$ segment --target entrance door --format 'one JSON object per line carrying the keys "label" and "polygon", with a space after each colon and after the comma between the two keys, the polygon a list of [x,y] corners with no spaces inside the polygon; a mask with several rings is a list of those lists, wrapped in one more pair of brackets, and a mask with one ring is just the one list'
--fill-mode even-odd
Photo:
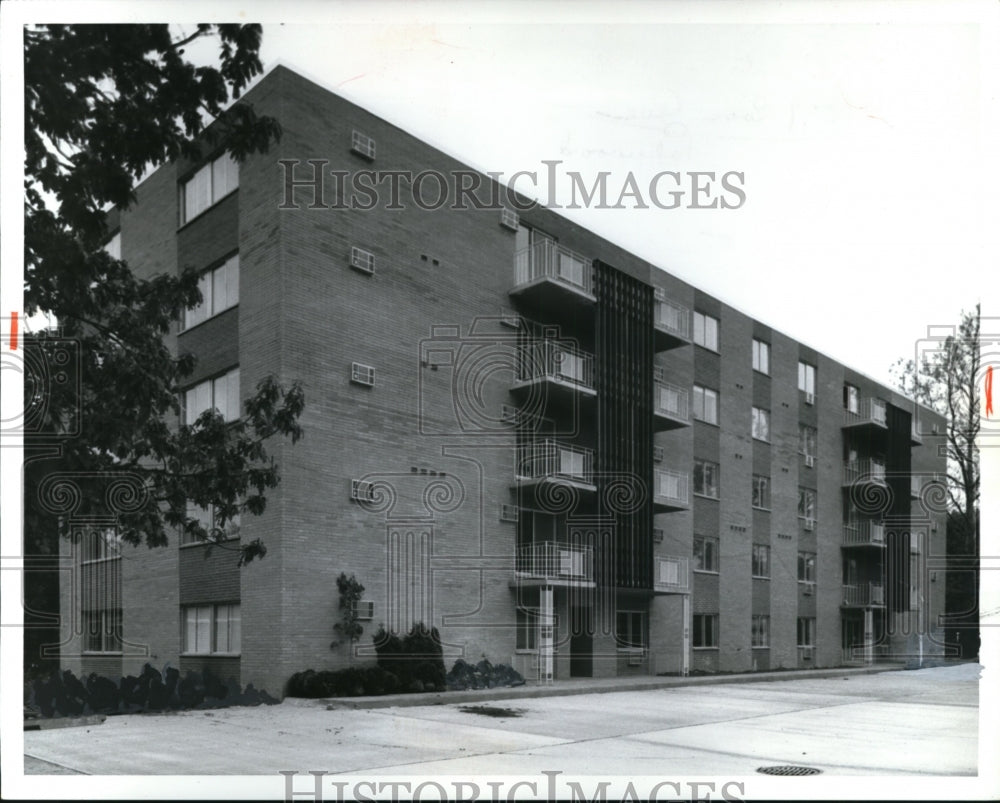
{"label": "entrance door", "polygon": [[570,609],[570,677],[593,677],[593,612],[591,607],[574,605]]}

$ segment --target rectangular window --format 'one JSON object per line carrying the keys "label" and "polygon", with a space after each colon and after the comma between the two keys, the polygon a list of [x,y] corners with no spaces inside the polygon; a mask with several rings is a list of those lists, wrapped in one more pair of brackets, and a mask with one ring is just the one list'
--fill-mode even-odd
{"label": "rectangular window", "polygon": [[227,604],[188,606],[182,608],[183,638],[183,652],[187,654],[223,654],[232,655],[239,654],[241,650],[241,620],[239,603]]}
{"label": "rectangular window", "polygon": [[800,361],[798,365],[798,389],[811,397],[815,397],[816,377],[816,371],[815,367],[807,363]]}
{"label": "rectangular window", "polygon": [[816,557],[815,553],[803,552],[798,552],[798,581],[805,583],[815,583],[816,577]]}
{"label": "rectangular window", "polygon": [[718,424],[718,392],[698,385],[694,385],[693,390],[693,401],[692,414],[695,419],[714,424]]}
{"label": "rectangular window", "polygon": [[755,370],[764,374],[769,374],[770,345],[766,342],[755,339],[752,342],[752,368]]}
{"label": "rectangular window", "polygon": [[816,491],[804,488],[799,488],[798,513],[799,518],[814,521],[816,517]]}
{"label": "rectangular window", "polygon": [[752,547],[752,576],[760,578],[770,578],[769,566],[770,547],[766,545],[754,544]]}
{"label": "rectangular window", "polygon": [[646,648],[646,641],[645,612],[637,611],[618,611],[616,617],[616,628],[615,637],[619,647],[634,648]]}
{"label": "rectangular window", "polygon": [[762,509],[770,509],[770,478],[765,476],[757,475],[752,476],[752,507]]}
{"label": "rectangular window", "polygon": [[538,608],[522,608],[518,607],[516,611],[516,623],[517,627],[516,638],[516,650],[537,650]]}
{"label": "rectangular window", "polygon": [[718,647],[718,614],[695,614],[693,617],[693,647]]}
{"label": "rectangular window", "polygon": [[843,393],[844,399],[844,407],[849,412],[857,414],[859,411],[859,388],[850,384],[845,384]]}
{"label": "rectangular window", "polygon": [[797,645],[800,647],[810,647],[815,646],[815,626],[816,622],[815,618],[807,617],[799,617],[797,620]]}
{"label": "rectangular window", "polygon": [[203,299],[196,307],[186,310],[184,316],[184,328],[188,329],[238,304],[239,300],[239,256],[237,253],[225,261],[222,265],[208,271],[201,276],[198,284]]}
{"label": "rectangular window", "polygon": [[374,139],[357,130],[352,130],[352,139],[351,150],[355,153],[369,160],[374,160],[376,153],[376,144]]}
{"label": "rectangular window", "polygon": [[[215,512],[215,506],[210,504],[206,509],[188,500],[186,512],[187,518],[196,520],[213,538],[223,537],[228,538],[239,538],[240,516],[238,512],[235,518],[229,520],[221,532],[218,531],[219,525]],[[185,544],[204,543],[200,538],[182,528],[180,543]]]}
{"label": "rectangular window", "polygon": [[239,368],[234,368],[225,374],[198,384],[184,392],[184,422],[188,425],[193,424],[202,413],[213,408],[219,411],[225,421],[236,421],[240,416]]}
{"label": "rectangular window", "polygon": [[183,225],[219,201],[239,186],[239,167],[229,154],[224,154],[201,168],[181,186],[181,224]]}
{"label": "rectangular window", "polygon": [[693,314],[693,340],[695,344],[702,346],[713,351],[718,351],[718,344],[719,322],[716,318],[696,311]]}
{"label": "rectangular window", "polygon": [[120,609],[89,611],[83,612],[83,650],[87,652],[118,653],[122,652],[122,613]]}
{"label": "rectangular window", "polygon": [[799,454],[803,455],[807,457],[815,458],[816,454],[816,446],[817,432],[816,428],[802,424],[799,424]]}
{"label": "rectangular window", "polygon": [[764,648],[769,647],[770,623],[770,617],[766,615],[752,615],[752,648]]}
{"label": "rectangular window", "polygon": [[355,362],[356,363],[352,363],[351,376],[351,382],[357,384],[368,386],[374,386],[375,380],[375,367]]}
{"label": "rectangular window", "polygon": [[754,439],[769,442],[769,411],[760,408],[752,407],[752,434]]}
{"label": "rectangular window", "polygon": [[700,495],[718,499],[719,493],[719,464],[708,461],[695,460],[694,465],[694,493]]}
{"label": "rectangular window", "polygon": [[694,570],[699,571],[718,573],[718,539],[699,536],[695,536],[694,541]]}

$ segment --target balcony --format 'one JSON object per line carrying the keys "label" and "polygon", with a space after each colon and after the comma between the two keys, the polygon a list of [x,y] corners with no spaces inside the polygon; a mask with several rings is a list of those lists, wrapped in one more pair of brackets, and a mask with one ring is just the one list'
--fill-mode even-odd
{"label": "balcony", "polygon": [[883,524],[867,519],[848,520],[843,529],[843,547],[885,547],[885,530]]}
{"label": "balcony", "polygon": [[654,299],[654,346],[656,351],[664,351],[690,343],[690,333],[691,311],[686,307],[662,297]]}
{"label": "balcony", "polygon": [[511,296],[522,298],[547,309],[571,307],[576,308],[591,306],[596,300],[593,292],[592,261],[550,240],[544,240],[515,253],[515,286],[508,292]]}
{"label": "balcony", "polygon": [[845,410],[844,428],[853,428],[872,427],[882,430],[887,430],[886,404],[883,400],[872,397],[858,398],[854,409],[850,408]]}
{"label": "balcony", "polygon": [[872,485],[886,487],[886,476],[884,463],[873,460],[848,461],[844,465],[844,476],[843,483],[844,487]]}
{"label": "balcony", "polygon": [[568,485],[583,491],[595,491],[596,487],[593,482],[593,454],[592,450],[551,440],[542,440],[527,444],[518,448],[516,472],[518,483],[523,487],[530,487],[552,482]]}
{"label": "balcony", "polygon": [[653,412],[654,431],[662,431],[681,427],[689,425],[689,393],[687,389],[664,382],[654,382],[653,389],[654,397]]}
{"label": "balcony", "polygon": [[843,586],[843,607],[884,607],[884,585],[875,583],[862,583]]}
{"label": "balcony", "polygon": [[669,470],[654,470],[654,488],[653,501],[654,509],[661,512],[687,509],[689,505],[689,476],[685,473]]}
{"label": "balcony", "polygon": [[510,390],[518,398],[539,396],[550,402],[572,403],[581,398],[588,399],[596,397],[594,385],[594,359],[592,355],[556,341],[544,340],[530,343],[521,350],[516,379]]}
{"label": "balcony", "polygon": [[515,572],[511,585],[523,587],[551,585],[585,587],[594,587],[593,551],[590,547],[565,545],[555,542],[541,542],[519,548],[516,553]]}
{"label": "balcony", "polygon": [[690,559],[673,556],[660,556],[655,559],[655,574],[653,584],[654,593],[669,594],[685,594],[690,593]]}

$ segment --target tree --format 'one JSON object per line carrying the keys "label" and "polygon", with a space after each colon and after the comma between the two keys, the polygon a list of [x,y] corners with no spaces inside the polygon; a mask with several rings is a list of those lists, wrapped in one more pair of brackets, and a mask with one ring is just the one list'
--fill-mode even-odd
{"label": "tree", "polygon": [[[280,471],[265,447],[270,438],[300,438],[304,394],[297,383],[285,389],[273,377],[263,380],[244,402],[242,418],[227,425],[216,411],[205,412],[191,425],[178,424],[180,390],[195,366],[192,356],[171,354],[163,340],[184,310],[201,302],[196,272],[140,278],[108,251],[108,208],[126,209],[135,202],[134,186],[151,169],[182,156],[196,160],[221,146],[238,162],[251,153],[265,152],[282,134],[276,119],[256,115],[251,105],[237,101],[253,77],[262,71],[259,55],[261,28],[257,25],[201,25],[185,36],[164,25],[43,25],[24,30],[25,104],[25,314],[49,313],[60,328],[25,334],[24,360],[39,370],[25,378],[25,554],[58,551],[51,539],[55,531],[68,534],[57,504],[74,495],[74,515],[112,515],[123,543],[162,547],[180,529],[207,542],[220,542],[239,513],[261,514],[266,506],[265,491],[277,485]],[[219,66],[196,66],[184,58],[187,44],[213,36],[219,47]],[[187,502],[215,510],[214,526],[206,528],[188,514]],[[241,542],[240,564],[265,555],[263,543]],[[67,382],[54,381],[59,365],[78,365]]]}

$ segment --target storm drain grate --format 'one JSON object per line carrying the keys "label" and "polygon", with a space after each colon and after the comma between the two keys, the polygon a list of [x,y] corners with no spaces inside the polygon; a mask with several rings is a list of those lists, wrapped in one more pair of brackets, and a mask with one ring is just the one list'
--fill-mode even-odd
{"label": "storm drain grate", "polygon": [[763,774],[781,776],[803,776],[819,774],[823,771],[812,767],[792,765],[780,765],[774,766],[759,767],[756,771]]}

